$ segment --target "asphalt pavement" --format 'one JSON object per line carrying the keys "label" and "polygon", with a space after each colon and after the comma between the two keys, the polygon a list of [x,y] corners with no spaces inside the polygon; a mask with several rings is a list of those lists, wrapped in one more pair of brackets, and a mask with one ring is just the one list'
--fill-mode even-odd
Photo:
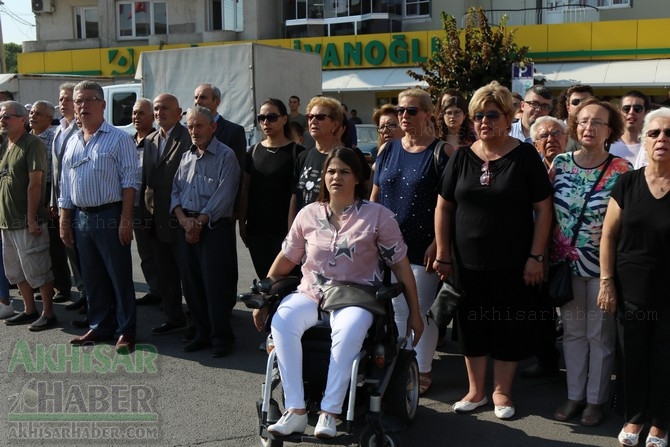
{"label": "asphalt pavement", "polygon": [[[110,345],[73,350],[67,341],[85,331],[71,326],[70,321],[81,316],[66,309],[65,304],[55,304],[59,328],[37,333],[29,332],[25,326],[9,327],[0,323],[0,378],[0,395],[8,402],[0,407],[1,430],[0,445],[137,446],[215,446],[248,447],[261,445],[256,429],[255,401],[259,398],[266,357],[258,348],[264,337],[253,328],[249,311],[240,304],[236,306],[232,319],[237,338],[233,354],[214,360],[207,350],[191,353],[180,352],[182,332],[152,337],[150,329],[164,321],[158,306],[138,306],[138,351],[129,357],[117,356]],[[533,447],[586,446],[615,446],[617,434],[623,423],[622,417],[608,411],[602,424],[596,427],[582,427],[578,422],[560,423],[553,419],[552,412],[565,398],[565,375],[535,380],[517,378],[514,387],[515,417],[509,421],[496,420],[491,403],[469,415],[454,414],[451,405],[467,393],[467,378],[463,359],[454,343],[448,343],[436,352],[433,368],[433,386],[421,400],[416,423],[400,435],[406,446]],[[245,291],[255,276],[246,248],[238,240],[238,254],[240,269],[239,293]],[[136,254],[133,249],[136,294],[139,298],[147,291]],[[23,306],[16,290],[11,290],[16,310]]]}

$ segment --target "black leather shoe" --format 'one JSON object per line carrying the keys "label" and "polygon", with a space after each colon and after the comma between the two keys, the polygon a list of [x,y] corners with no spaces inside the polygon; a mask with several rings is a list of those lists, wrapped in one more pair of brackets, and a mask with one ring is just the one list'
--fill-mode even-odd
{"label": "black leather shoe", "polygon": [[230,345],[224,345],[214,346],[212,347],[210,356],[213,358],[220,358],[228,355],[233,349],[233,344],[228,344]]}
{"label": "black leather shoe", "polygon": [[85,295],[81,297],[75,301],[65,306],[66,311],[67,310],[77,310],[81,308],[86,305],[86,299]]}
{"label": "black leather shoe", "polygon": [[520,374],[522,378],[539,378],[552,376],[557,375],[559,371],[558,367],[548,368],[538,363],[536,363],[522,370]]}
{"label": "black leather shoe", "polygon": [[81,320],[72,320],[71,324],[73,327],[80,328],[89,328],[89,322],[88,318],[85,318]]}
{"label": "black leather shoe", "polygon": [[156,327],[152,328],[152,335],[162,335],[170,333],[175,331],[180,330],[186,327],[185,323],[180,325],[166,322]]}
{"label": "black leather shoe", "polygon": [[185,344],[190,342],[194,339],[196,334],[196,330],[194,326],[188,326],[185,333],[181,340],[181,342]]}
{"label": "black leather shoe", "polygon": [[181,350],[184,352],[194,352],[205,348],[209,346],[211,344],[208,342],[206,342],[194,339],[188,343],[182,346]]}
{"label": "black leather shoe", "polygon": [[150,293],[146,293],[143,297],[136,299],[136,305],[140,306],[151,305],[156,305],[161,303],[161,298],[158,296],[154,295]]}

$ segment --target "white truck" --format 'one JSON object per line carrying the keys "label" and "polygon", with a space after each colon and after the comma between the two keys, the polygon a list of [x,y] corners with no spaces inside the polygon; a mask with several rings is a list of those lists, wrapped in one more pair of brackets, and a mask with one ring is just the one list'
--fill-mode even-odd
{"label": "white truck", "polygon": [[317,54],[253,43],[242,43],[168,50],[142,52],[135,77],[140,83],[104,86],[106,104],[106,120],[116,126],[134,134],[131,121],[133,104],[137,98],[144,97],[152,99],[161,93],[170,93],[176,96],[184,112],[193,105],[194,90],[199,84],[208,83],[221,89],[222,97],[218,112],[227,119],[243,126],[247,132],[249,143],[257,138],[256,116],[261,102],[268,97],[280,98],[288,107],[288,98],[293,95],[300,96],[303,108],[312,97],[322,93],[321,57]]}

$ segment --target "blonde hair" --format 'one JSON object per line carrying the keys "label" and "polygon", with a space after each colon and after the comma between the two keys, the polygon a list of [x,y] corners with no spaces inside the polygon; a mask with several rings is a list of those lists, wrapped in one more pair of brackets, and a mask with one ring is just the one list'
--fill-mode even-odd
{"label": "blonde hair", "polygon": [[419,88],[411,88],[400,92],[398,96],[399,101],[404,97],[418,98],[419,104],[422,110],[423,110],[429,114],[432,114],[433,106],[431,98],[429,94],[425,91]]}
{"label": "blonde hair", "polygon": [[513,104],[513,98],[512,94],[508,88],[499,84],[496,80],[478,89],[471,98],[469,105],[469,112],[470,118],[474,120],[474,115],[483,110],[488,103],[493,103],[511,122],[516,110]]}
{"label": "blonde hair", "polygon": [[314,96],[309,102],[306,108],[306,114],[309,114],[314,107],[319,106],[327,108],[330,110],[329,116],[335,121],[340,123],[344,123],[344,110],[342,104],[336,99],[331,97],[323,96]]}

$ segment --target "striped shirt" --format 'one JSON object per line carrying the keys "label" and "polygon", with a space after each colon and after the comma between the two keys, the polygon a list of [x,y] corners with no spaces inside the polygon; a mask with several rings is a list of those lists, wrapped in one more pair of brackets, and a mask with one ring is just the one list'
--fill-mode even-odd
{"label": "striped shirt", "polygon": [[52,169],[53,165],[52,160],[52,153],[51,149],[53,144],[56,128],[55,126],[49,126],[46,130],[37,136],[41,139],[44,144],[46,152],[47,167],[46,176],[46,182],[51,184],[52,180]]}
{"label": "striped shirt", "polygon": [[61,192],[58,202],[59,207],[69,209],[76,207],[93,207],[115,202],[122,202],[122,190],[128,188],[139,190],[141,183],[141,174],[135,144],[129,135],[104,121],[100,127],[86,144],[84,140],[83,133],[80,129],[68,140],[62,163]]}
{"label": "striped shirt", "polygon": [[177,171],[174,178],[170,208],[171,213],[178,206],[190,211],[208,215],[210,224],[224,217],[231,217],[240,179],[240,167],[235,154],[231,148],[213,138],[202,156],[198,156],[195,146],[183,154]]}

